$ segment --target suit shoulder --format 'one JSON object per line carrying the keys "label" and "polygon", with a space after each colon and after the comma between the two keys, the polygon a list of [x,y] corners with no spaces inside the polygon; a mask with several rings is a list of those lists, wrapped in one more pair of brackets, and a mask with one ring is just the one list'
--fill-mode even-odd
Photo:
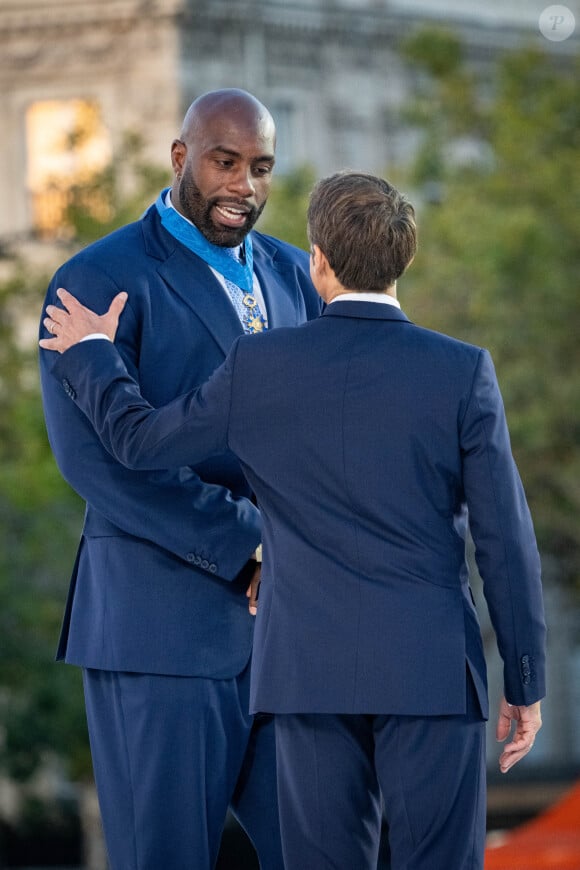
{"label": "suit shoulder", "polygon": [[251,360],[265,357],[271,357],[283,359],[288,352],[294,353],[301,352],[316,345],[318,338],[317,329],[321,321],[319,317],[291,326],[283,326],[268,330],[258,335],[242,335],[236,341],[238,358],[248,355]]}
{"label": "suit shoulder", "polygon": [[133,249],[143,244],[142,237],[141,221],[137,221],[121,227],[82,248],[73,255],[63,266],[82,263],[98,262],[104,257],[122,257],[124,251],[126,256],[128,246]]}
{"label": "suit shoulder", "polygon": [[479,356],[484,349],[477,345],[472,344],[460,339],[429,328],[413,324],[415,336],[417,340],[432,348],[440,348],[442,352],[466,356],[475,358]]}
{"label": "suit shoulder", "polygon": [[405,331],[407,337],[404,341],[404,353],[423,371],[435,374],[451,383],[460,380],[467,390],[478,372],[494,366],[489,352],[481,347],[437,331],[425,327],[413,325],[412,329]]}
{"label": "suit shoulder", "polygon": [[140,255],[145,256],[145,246],[143,232],[142,219],[121,227],[81,249],[59,267],[55,277],[74,276],[87,276],[94,275],[109,276],[117,282],[131,270],[135,271]]}

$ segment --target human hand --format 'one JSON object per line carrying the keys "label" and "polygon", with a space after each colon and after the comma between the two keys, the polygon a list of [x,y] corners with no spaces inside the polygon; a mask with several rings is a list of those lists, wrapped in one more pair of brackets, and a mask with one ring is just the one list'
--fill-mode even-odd
{"label": "human hand", "polygon": [[253,574],[251,581],[246,593],[246,597],[250,600],[248,605],[249,611],[252,616],[256,616],[258,602],[259,590],[261,579],[261,563],[256,563],[256,567]]}
{"label": "human hand", "polygon": [[496,735],[496,739],[501,742],[505,741],[510,735],[512,731],[512,723],[516,722],[512,741],[505,745],[499,760],[500,772],[505,773],[526,755],[534,745],[535,737],[542,725],[541,712],[541,702],[539,701],[529,706],[510,706],[503,696],[500,703]]}
{"label": "human hand", "polygon": [[44,327],[54,336],[49,339],[40,339],[39,344],[42,348],[62,353],[88,335],[95,333],[101,333],[106,335],[113,341],[115,337],[120,316],[125,306],[128,296],[127,292],[121,292],[114,297],[108,310],[105,314],[100,316],[84,306],[71,294],[63,288],[58,288],[57,295],[64,307],[62,308],[49,304],[46,309],[46,316],[43,321]]}

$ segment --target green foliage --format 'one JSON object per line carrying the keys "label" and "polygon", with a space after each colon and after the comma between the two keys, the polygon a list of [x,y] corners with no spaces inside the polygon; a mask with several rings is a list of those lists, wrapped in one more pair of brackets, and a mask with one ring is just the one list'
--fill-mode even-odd
{"label": "green foliage", "polygon": [[445,28],[434,27],[432,28],[421,28],[408,38],[404,46],[404,52],[408,60],[425,70],[433,79],[446,81],[449,76],[456,74],[462,65],[463,57],[461,42],[452,30]]}
{"label": "green foliage", "polygon": [[88,777],[90,770],[79,674],[54,664],[54,654],[76,542],[82,521],[82,505],[59,475],[46,438],[37,378],[36,349],[26,332],[35,330],[47,276],[28,272],[21,266],[16,266],[13,279],[0,286],[0,455],[2,470],[0,478],[0,718],[4,726],[0,762],[12,776],[24,777],[33,773],[46,752],[58,753],[65,762],[71,775]]}
{"label": "green foliage", "polygon": [[[438,202],[423,202],[419,209],[420,251],[417,260],[401,284],[404,304],[418,321],[491,349],[507,409],[514,450],[533,512],[541,550],[557,558],[561,579],[580,586],[580,401],[580,345],[576,331],[580,318],[578,220],[580,197],[580,70],[558,67],[550,57],[532,50],[508,55],[498,66],[493,95],[473,93],[470,125],[456,123],[457,104],[447,98],[465,78],[461,68],[451,67],[430,83],[433,90],[432,113],[415,115],[423,126],[435,175],[430,178],[423,152],[411,178],[420,195],[434,179],[438,184]],[[453,146],[453,131],[475,143],[475,159],[462,162]],[[417,98],[423,106],[423,92]]]}
{"label": "green foliage", "polygon": [[441,179],[444,165],[440,152],[453,137],[469,132],[484,132],[487,118],[482,108],[478,110],[475,96],[476,80],[473,73],[464,67],[462,45],[455,34],[443,28],[426,28],[418,31],[403,44],[403,54],[412,65],[415,72],[416,88],[414,98],[403,111],[403,116],[407,123],[423,126],[426,136],[415,162],[415,175],[421,176],[421,181]]}
{"label": "green foliage", "polygon": [[258,228],[262,231],[280,238],[303,249],[308,250],[309,245],[306,233],[306,214],[310,192],[314,185],[315,175],[312,169],[308,167],[303,167],[283,177],[275,177],[265,211]]}

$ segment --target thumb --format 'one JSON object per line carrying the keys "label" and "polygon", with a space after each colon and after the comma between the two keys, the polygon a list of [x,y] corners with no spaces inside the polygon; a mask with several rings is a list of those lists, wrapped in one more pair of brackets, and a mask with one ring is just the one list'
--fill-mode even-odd
{"label": "thumb", "polygon": [[512,727],[513,713],[512,709],[508,704],[504,696],[501,700],[499,710],[496,731],[496,739],[500,742],[505,741],[509,735]]}
{"label": "thumb", "polygon": [[123,291],[116,295],[112,301],[107,312],[101,319],[103,331],[107,334],[112,341],[114,341],[120,316],[124,308],[129,295]]}
{"label": "thumb", "polygon": [[128,298],[128,295],[124,290],[116,295],[112,301],[107,313],[109,315],[113,318],[115,318],[118,320],[124,308]]}

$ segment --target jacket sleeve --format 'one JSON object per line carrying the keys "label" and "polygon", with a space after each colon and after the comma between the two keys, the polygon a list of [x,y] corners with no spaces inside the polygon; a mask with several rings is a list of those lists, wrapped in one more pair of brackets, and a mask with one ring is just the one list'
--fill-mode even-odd
{"label": "jacket sleeve", "polygon": [[[124,533],[148,540],[190,563],[194,553],[205,550],[219,554],[218,575],[231,581],[241,570],[261,539],[261,522],[259,512],[249,499],[236,497],[226,487],[204,482],[186,463],[156,472],[140,472],[127,469],[106,451],[88,420],[66,394],[55,367],[61,360],[54,352],[40,350],[40,371],[47,432],[59,469],[72,488],[97,512]],[[61,272],[56,275],[49,288],[46,303],[59,304],[54,292],[61,285],[73,289],[81,301],[98,311],[105,311],[114,295],[123,289],[105,274],[96,274],[91,284],[99,289],[97,294],[92,288],[90,299],[79,292],[79,280],[72,281],[70,274]],[[118,344],[121,354],[135,373],[138,356],[137,333],[134,316],[127,304],[120,327]],[[65,356],[78,354],[78,348],[72,348]],[[41,337],[49,336],[41,325]],[[88,344],[99,345],[106,342],[96,341]]]}
{"label": "jacket sleeve", "polygon": [[110,341],[97,339],[77,344],[64,353],[55,364],[53,374],[61,381],[63,389],[88,418],[106,449],[121,463],[129,469],[150,470],[176,468],[199,462],[228,449],[228,424],[231,399],[231,373],[236,344],[226,359],[205,384],[160,408],[155,409],[142,397],[137,382],[130,376],[118,351]]}
{"label": "jacket sleeve", "polygon": [[534,530],[523,487],[512,453],[503,403],[491,358],[487,351],[481,350],[476,365],[469,400],[460,426],[464,489],[468,507],[470,527],[476,550],[476,560],[483,583],[483,588],[504,666],[504,687],[507,700],[514,705],[529,705],[545,696],[545,649],[546,631],[541,583],[541,568]]}

